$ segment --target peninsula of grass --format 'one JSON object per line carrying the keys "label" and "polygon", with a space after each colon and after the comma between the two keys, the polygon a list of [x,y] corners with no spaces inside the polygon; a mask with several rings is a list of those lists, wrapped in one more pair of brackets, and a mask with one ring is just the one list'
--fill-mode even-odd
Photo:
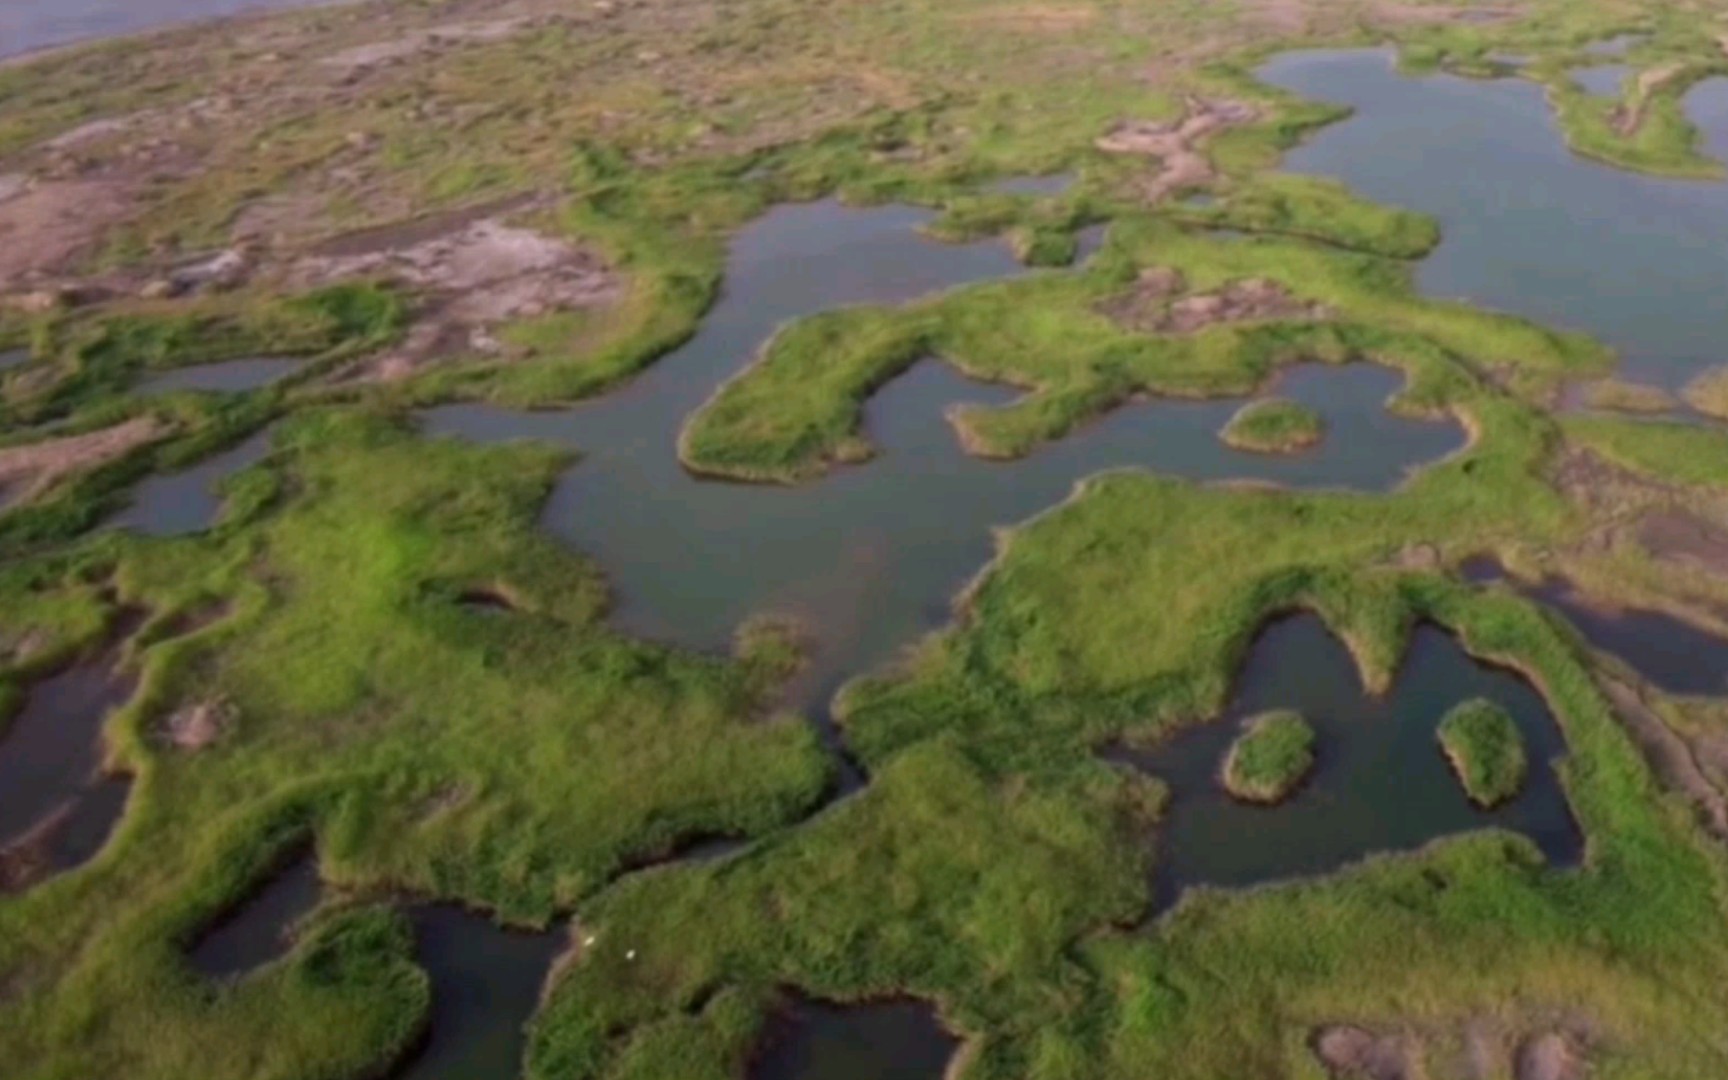
{"label": "peninsula of grass", "polygon": [[1527,769],[1527,761],[1522,738],[1515,722],[1501,706],[1484,699],[1474,699],[1454,707],[1441,721],[1437,733],[1441,748],[1472,802],[1483,808],[1494,807],[1514,797],[1522,785]]}
{"label": "peninsula of grass", "polygon": [[1249,403],[1237,412],[1220,432],[1220,439],[1234,448],[1259,453],[1290,453],[1316,446],[1324,436],[1324,421],[1315,411],[1300,403],[1286,399],[1267,399]]}
{"label": "peninsula of grass", "polygon": [[1232,796],[1247,802],[1273,804],[1288,798],[1308,774],[1314,763],[1315,732],[1301,714],[1292,710],[1275,710],[1252,717],[1245,723],[1243,732],[1231,745],[1221,769],[1221,782]]}

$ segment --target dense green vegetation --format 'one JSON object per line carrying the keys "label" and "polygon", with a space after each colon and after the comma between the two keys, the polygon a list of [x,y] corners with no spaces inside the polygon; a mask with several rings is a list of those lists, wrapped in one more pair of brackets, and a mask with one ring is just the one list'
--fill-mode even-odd
{"label": "dense green vegetation", "polygon": [[1527,769],[1527,762],[1521,735],[1510,714],[1494,703],[1480,698],[1457,705],[1443,717],[1436,731],[1443,751],[1471,801],[1484,808],[1495,806],[1515,796],[1522,785]]}
{"label": "dense green vegetation", "polygon": [[1288,710],[1277,710],[1249,718],[1244,724],[1242,734],[1232,743],[1221,769],[1221,782],[1233,796],[1250,802],[1276,803],[1289,796],[1313,767],[1316,736],[1312,728],[1299,713]]}
{"label": "dense green vegetation", "polygon": [[[1279,152],[1339,111],[1274,95],[1245,74],[1276,46],[1395,39],[1408,67],[1505,74],[1489,53],[1524,50],[1578,149],[1630,167],[1703,174],[1677,95],[1723,62],[1701,13],[1631,0],[1543,1],[1505,24],[1310,0],[1299,28],[1251,5],[746,3],[723,13],[646,4],[563,11],[516,34],[347,71],[323,65],[341,46],[496,13],[463,0],[288,15],[261,44],[185,34],[0,67],[0,154],[18,154],[91,118],[179,108],[212,85],[246,87],[247,123],[185,128],[201,169],[166,176],[77,268],[118,279],[224,242],[245,210],[315,205],[258,246],[293,253],[353,228],[533,190],[535,227],[588,244],[625,283],[614,305],[508,319],[497,356],[456,350],[398,381],[343,381],[344,364],[395,347],[442,301],[368,279],[307,289],[273,280],[192,296],[4,309],[0,345],[30,344],[34,359],[4,376],[0,451],[152,416],[162,437],[0,511],[0,715],[10,716],[42,675],[101,651],[126,605],[149,613],[121,653],[141,688],[104,729],[106,767],[135,777],[124,819],[97,859],[0,900],[0,1057],[17,1076],[333,1080],[387,1073],[427,1022],[429,986],[397,906],[405,895],[461,903],[518,926],[575,928],[530,1027],[525,1072],[539,1080],[737,1080],[781,994],[926,997],[967,1044],[954,1073],[965,1080],[1166,1080],[1318,1076],[1312,1032],[1335,1021],[1409,1033],[1437,1078],[1490,1022],[1498,1076],[1522,1040],[1571,1016],[1588,1022],[1593,1076],[1703,1080],[1728,1070],[1719,1031],[1728,860],[1623,730],[1578,639],[1513,590],[1466,586],[1448,568],[1475,554],[1673,604],[1728,605],[1728,586],[1639,548],[1635,515],[1662,498],[1700,509],[1728,479],[1728,436],[1710,427],[1550,412],[1565,381],[1612,369],[1601,343],[1417,293],[1410,264],[1437,243],[1436,223],[1273,168]],[[837,767],[809,725],[781,704],[805,645],[783,620],[750,620],[726,657],[631,639],[609,625],[606,568],[555,544],[536,523],[568,455],[532,443],[483,449],[422,436],[411,410],[460,398],[537,406],[611,391],[692,333],[721,286],[727,237],[774,201],[827,195],[930,206],[940,238],[1000,237],[1041,272],[914,301],[831,311],[785,325],[678,435],[691,468],[735,479],[795,482],[870,455],[861,402],[926,357],[1026,392],[1011,404],[950,414],[968,451],[1012,459],[1139,395],[1242,396],[1294,361],[1383,363],[1406,377],[1390,409],[1464,422],[1471,442],[1385,496],[1202,485],[1133,470],[1091,477],[1062,506],[1005,530],[947,627],[843,688],[834,710],[865,785],[830,803]],[[1147,924],[1165,786],[1098,753],[1217,716],[1259,627],[1294,608],[1315,610],[1349,647],[1370,689],[1389,686],[1415,623],[1430,620],[1539,688],[1567,737],[1558,776],[1588,844],[1581,866],[1555,869],[1524,836],[1484,830],[1305,881],[1246,891],[1197,889]],[[192,972],[184,948],[309,844],[327,895],[283,959],[220,986]],[[227,483],[220,524],[200,536],[156,541],[93,529],[139,477],[201,460],[274,422],[271,454]],[[1257,116],[1206,141],[1214,201],[1144,202],[1148,158],[1102,154],[1092,142],[1120,118],[1178,120],[1192,94],[1252,100]],[[1154,268],[1178,272],[1190,296],[1258,278],[1289,293],[1293,314],[1158,332],[1120,316]],[[259,392],[140,399],[130,391],[148,371],[265,352],[307,357],[294,379]],[[1448,716],[1449,754],[1479,802],[1506,796],[1517,739],[1484,708]],[[1249,792],[1288,790],[1312,761],[1312,731],[1287,717],[1259,721],[1229,759]],[[1631,27],[1637,70],[1682,65],[1619,106],[1566,91],[1587,44]],[[1607,510],[1567,485],[1563,467],[1582,455],[1625,470]],[[226,719],[206,746],[177,745],[171,718],[204,703]],[[728,859],[662,864],[685,844],[716,835],[749,841]],[[997,178],[1073,174],[1050,195],[988,191]],[[1259,409],[1252,425],[1285,442],[1308,418]],[[1109,222],[1103,248],[1066,270],[1082,226]],[[1604,408],[1650,400],[1622,387],[1596,391]],[[1717,730],[1695,702],[1681,736]],[[1619,107],[1642,110],[1636,131],[1619,134]]]}
{"label": "dense green vegetation", "polygon": [[1314,446],[1323,438],[1325,427],[1322,418],[1311,409],[1297,402],[1273,398],[1251,402],[1238,411],[1220,432],[1220,437],[1228,444],[1239,449],[1267,453],[1291,452]]}

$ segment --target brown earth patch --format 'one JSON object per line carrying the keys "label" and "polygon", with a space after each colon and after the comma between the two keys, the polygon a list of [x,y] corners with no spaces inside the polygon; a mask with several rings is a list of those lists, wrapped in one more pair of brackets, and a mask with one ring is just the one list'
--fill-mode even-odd
{"label": "brown earth patch", "polygon": [[1728,532],[1711,524],[1684,510],[1665,509],[1647,513],[1639,521],[1634,532],[1640,544],[1655,558],[1686,563],[1712,575],[1728,578]]}
{"label": "brown earth patch", "polygon": [[1190,97],[1184,118],[1175,122],[1123,121],[1095,142],[1098,148],[1106,153],[1143,155],[1159,158],[1159,170],[1139,185],[1145,201],[1154,204],[1179,191],[1206,186],[1216,175],[1211,162],[1198,148],[1200,143],[1220,130],[1248,123],[1257,118],[1258,110],[1249,103],[1228,99],[1210,99]]}
{"label": "brown earth patch", "polygon": [[1028,4],[980,12],[962,14],[958,20],[968,24],[989,26],[1034,33],[1062,32],[1086,27],[1097,21],[1098,11],[1091,5],[1061,4]]}
{"label": "brown earth patch", "polygon": [[227,703],[219,701],[206,701],[184,706],[167,717],[162,733],[168,743],[181,750],[196,751],[204,749],[218,741],[234,722],[234,711]]}
{"label": "brown earth patch", "polygon": [[1614,113],[1613,126],[1616,134],[1623,138],[1633,136],[1643,124],[1651,98],[1661,88],[1684,72],[1686,65],[1675,63],[1642,72],[1637,78],[1629,103],[1619,106]]}
{"label": "brown earth patch", "polygon": [[1420,1080],[1422,1073],[1419,1058],[1419,1048],[1413,1039],[1403,1034],[1380,1034],[1352,1025],[1329,1025],[1315,1032],[1311,1044],[1314,1054],[1334,1077],[1346,1080]]}
{"label": "brown earth patch", "polygon": [[[59,180],[36,182],[0,203],[0,294],[24,285],[32,278],[63,272],[73,260],[90,252],[107,227],[126,218],[133,209],[133,191],[126,182],[106,180]],[[17,302],[27,307],[40,302],[21,297]]]}
{"label": "brown earth patch", "polygon": [[615,303],[623,293],[620,277],[596,252],[565,239],[500,221],[495,207],[491,216],[470,210],[338,238],[298,265],[293,276],[305,285],[367,277],[389,279],[419,292],[424,300],[417,323],[399,346],[340,373],[339,378],[390,381],[405,377],[441,358],[467,350],[495,354],[502,348],[490,330],[501,322],[563,311],[600,307]]}
{"label": "brown earth patch", "polygon": [[1128,329],[1146,333],[1191,334],[1214,325],[1262,321],[1324,320],[1333,316],[1329,308],[1293,297],[1283,286],[1266,278],[1253,278],[1232,282],[1213,292],[1183,295],[1185,283],[1180,273],[1162,266],[1143,270],[1130,292],[1101,303],[1099,311]]}
{"label": "brown earth patch", "polygon": [[32,499],[65,477],[107,464],[161,437],[169,428],[153,416],[145,416],[90,433],[0,449],[0,509]]}
{"label": "brown earth patch", "polygon": [[1626,729],[1645,756],[1655,774],[1664,785],[1683,794],[1694,806],[1704,827],[1717,839],[1728,842],[1728,800],[1702,770],[1691,746],[1650,707],[1636,687],[1609,676],[1602,676],[1601,684]]}
{"label": "brown earth patch", "polygon": [[1550,1032],[1528,1039],[1519,1051],[1515,1074],[1517,1080],[1583,1080],[1586,1074],[1586,1063],[1582,1052],[1567,1035],[1557,1032]]}
{"label": "brown earth patch", "polygon": [[320,65],[348,75],[405,61],[426,52],[446,47],[502,42],[538,24],[534,19],[519,17],[492,20],[447,24],[413,32],[391,39],[347,48],[320,60]]}

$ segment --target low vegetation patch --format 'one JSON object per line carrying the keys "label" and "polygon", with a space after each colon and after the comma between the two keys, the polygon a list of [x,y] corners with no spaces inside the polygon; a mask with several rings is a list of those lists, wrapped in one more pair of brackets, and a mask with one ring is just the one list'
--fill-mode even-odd
{"label": "low vegetation patch", "polygon": [[1592,409],[1638,414],[1662,413],[1672,410],[1678,404],[1673,395],[1660,387],[1610,378],[1591,382],[1584,387],[1582,394],[1583,403]]}
{"label": "low vegetation patch", "polygon": [[1457,706],[1445,715],[1438,729],[1438,737],[1443,751],[1472,801],[1483,808],[1493,807],[1512,798],[1521,787],[1527,770],[1527,762],[1521,734],[1511,716],[1497,704],[1483,699],[1476,699]]}
{"label": "low vegetation patch", "polygon": [[1693,379],[1684,389],[1683,396],[1687,403],[1700,412],[1719,419],[1728,419],[1728,364],[1710,370]]}
{"label": "low vegetation patch", "polygon": [[1267,399],[1249,403],[1237,412],[1220,432],[1220,437],[1230,446],[1244,450],[1263,453],[1287,453],[1315,446],[1323,439],[1325,422],[1315,411],[1300,403],[1286,399]]}
{"label": "low vegetation patch", "polygon": [[1290,710],[1277,710],[1252,717],[1245,723],[1243,733],[1231,746],[1223,764],[1221,779],[1226,789],[1235,797],[1250,802],[1272,804],[1287,798],[1304,779],[1314,764],[1315,732],[1300,713]]}

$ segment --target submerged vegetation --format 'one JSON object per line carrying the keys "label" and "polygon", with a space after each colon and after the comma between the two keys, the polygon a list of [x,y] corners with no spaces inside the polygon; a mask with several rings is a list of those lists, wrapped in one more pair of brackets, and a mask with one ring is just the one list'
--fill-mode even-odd
{"label": "submerged vegetation", "polygon": [[1243,733],[1232,743],[1222,767],[1221,779],[1227,790],[1239,799],[1261,803],[1275,803],[1289,796],[1307,775],[1314,763],[1315,732],[1298,712],[1280,710],[1253,716],[1243,724]]}
{"label": "submerged vegetation", "polygon": [[[1281,152],[1342,113],[1257,84],[1253,63],[1288,43],[1395,41],[1407,67],[1507,76],[1497,50],[1525,51],[1574,147],[1623,166],[1704,175],[1680,93],[1728,67],[1702,13],[1629,0],[1530,3],[1505,20],[1442,4],[820,6],[754,0],[720,14],[699,6],[436,3],[337,7],[0,64],[0,235],[0,348],[29,354],[0,370],[0,714],[8,719],[65,666],[112,649],[137,690],[102,727],[103,770],[132,780],[122,816],[90,862],[0,897],[0,1057],[17,1076],[331,1080],[388,1073],[421,1045],[433,995],[403,904],[456,903],[512,926],[570,932],[527,1027],[522,1069],[537,1080],[736,1080],[787,997],[929,1000],[962,1046],[950,1071],[966,1080],[1126,1080],[1320,1075],[1338,1030],[1394,1038],[1412,1076],[1477,1046],[1487,1075],[1514,1075],[1513,1054],[1553,1039],[1610,1075],[1714,1078],[1728,1066],[1713,1025],[1727,962],[1724,847],[1706,828],[1722,710],[1635,683],[1519,592],[1465,583],[1453,568],[1478,555],[1712,622],[1728,603],[1725,437],[1716,427],[1552,411],[1572,380],[1606,377],[1614,355],[1587,337],[1420,293],[1414,263],[1441,239],[1436,221],[1275,169]],[[1005,243],[1032,272],[894,304],[862,302],[787,322],[673,433],[691,471],[739,481],[810,482],[873,453],[862,404],[918,362],[945,363],[1021,396],[947,413],[968,453],[1017,459],[1140,397],[1244,397],[1296,362],[1385,364],[1405,379],[1388,410],[1462,422],[1470,442],[1383,496],[1192,482],[1133,469],[1090,477],[1060,506],[1004,530],[945,625],[799,717],[800,679],[823,648],[776,611],[743,623],[727,656],[628,637],[612,623],[607,568],[547,535],[556,478],[602,447],[476,446],[425,435],[415,410],[455,400],[539,406],[612,392],[694,333],[721,290],[729,236],[774,202],[825,196],[930,209],[932,242]],[[1580,866],[1551,867],[1529,837],[1489,829],[1253,891],[1197,887],[1149,921],[1166,784],[1099,758],[1099,746],[1157,741],[1220,713],[1258,629],[1295,608],[1315,612],[1348,646],[1370,691],[1391,686],[1415,625],[1432,622],[1541,691],[1567,740],[1558,777],[1587,844]],[[282,956],[222,983],[199,975],[186,950],[299,856],[314,859],[325,897]],[[157,539],[101,528],[142,477],[198,463],[267,431],[268,452],[222,484],[223,513],[203,532]],[[1507,714],[1475,702],[1448,714],[1439,735],[1471,798],[1485,807],[1515,794],[1527,763]],[[1222,764],[1231,791],[1264,802],[1287,796],[1314,764],[1313,731],[1299,716],[1259,717]],[[305,359],[281,382],[237,392],[136,393],[147,373],[261,354]],[[1635,78],[1618,105],[1566,92],[1591,43],[1636,27]],[[1223,435],[1253,449],[1291,449],[1321,436],[1318,417],[1287,402],[1255,403]],[[1654,409],[1654,394],[1596,381],[1599,408]],[[715,837],[742,842],[721,860],[679,856]],[[0,882],[29,849],[0,837]],[[747,256],[800,263],[797,245]]]}
{"label": "submerged vegetation", "polygon": [[1491,807],[1512,798],[1522,785],[1528,767],[1521,736],[1512,718],[1500,707],[1492,702],[1478,699],[1462,703],[1448,712],[1436,730],[1440,745],[1470,799],[1479,806]]}

